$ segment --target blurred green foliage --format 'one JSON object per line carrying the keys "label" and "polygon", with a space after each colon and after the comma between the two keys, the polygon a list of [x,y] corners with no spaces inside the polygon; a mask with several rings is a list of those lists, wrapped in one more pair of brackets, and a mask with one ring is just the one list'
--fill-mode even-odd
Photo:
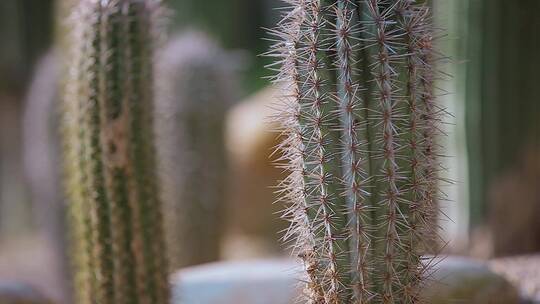
{"label": "blurred green foliage", "polygon": [[50,44],[52,33],[52,8],[53,0],[0,0],[0,7],[0,147],[0,237],[6,236],[14,231],[28,231],[31,227],[28,201],[25,195],[20,158],[20,136],[19,132],[22,100],[34,63],[44,53]]}
{"label": "blurred green foliage", "polygon": [[0,90],[22,90],[28,78],[33,65],[36,59],[45,52],[51,40],[52,32],[53,0],[2,0],[0,3],[0,35],[2,42],[2,46],[0,49]]}

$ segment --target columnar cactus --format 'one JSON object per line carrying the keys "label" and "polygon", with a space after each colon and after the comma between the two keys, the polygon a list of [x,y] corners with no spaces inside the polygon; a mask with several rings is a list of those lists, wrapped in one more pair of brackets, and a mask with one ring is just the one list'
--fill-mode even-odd
{"label": "columnar cactus", "polygon": [[[540,150],[540,108],[537,103],[540,98],[540,91],[533,89],[540,80],[540,75],[537,71],[540,61],[535,55],[540,52],[540,43],[528,38],[534,36],[539,25],[530,26],[529,20],[539,21],[533,14],[540,8],[540,2],[532,0],[524,0],[515,5],[503,0],[483,0],[470,2],[466,1],[461,4],[464,14],[460,14],[456,26],[460,31],[456,35],[468,38],[462,40],[463,45],[459,48],[461,59],[467,59],[467,64],[459,65],[461,77],[457,79],[460,85],[457,90],[464,93],[464,110],[466,122],[469,191],[470,199],[471,225],[477,227],[490,220],[485,216],[493,211],[493,198],[500,189],[498,183],[505,178],[504,174],[518,166],[526,159],[522,158],[532,149]],[[522,248],[528,246],[521,242],[524,238],[516,239],[512,233],[506,241],[512,244],[511,248],[502,249],[521,253],[532,252]],[[519,214],[508,216],[506,207],[501,215],[508,219],[526,216],[521,214],[522,208],[510,210]],[[531,226],[539,222],[535,219],[533,223],[527,224],[520,221],[526,229],[522,233],[528,235],[534,231]],[[494,243],[504,242],[505,233],[501,234],[496,230],[494,234]],[[503,256],[509,253],[500,251],[499,245],[495,245],[495,255]],[[445,2],[441,1],[439,10],[444,11]],[[537,234],[530,237],[540,241],[540,236]],[[502,17],[505,21],[505,26],[499,26]],[[536,246],[540,246],[540,242],[536,242]],[[536,187],[530,189],[535,192]],[[464,15],[469,17],[464,20]]]}
{"label": "columnar cactus", "polygon": [[51,50],[39,61],[27,94],[23,119],[23,155],[25,174],[29,188],[34,217],[52,251],[52,276],[58,281],[60,290],[60,303],[71,303],[70,296],[71,292],[69,282],[69,260],[67,256],[67,239],[65,214],[66,210],[61,181],[61,151],[59,123],[60,118],[59,103],[60,98],[59,93],[60,63],[57,51]]}
{"label": "columnar cactus", "polygon": [[235,77],[231,62],[235,61],[202,33],[190,32],[173,39],[159,55],[157,74],[159,87],[156,102],[156,125],[158,137],[158,151],[165,209],[166,231],[170,265],[172,269],[218,260],[223,233],[225,188],[227,170],[224,137],[224,123],[226,111],[233,103],[235,92]]}
{"label": "columnar cactus", "polygon": [[291,173],[281,184],[284,202],[292,202],[285,215],[292,223],[284,238],[292,241],[299,255],[304,261],[307,274],[307,297],[311,303],[417,303],[419,289],[431,263],[422,261],[423,254],[436,251],[432,241],[436,236],[436,205],[439,163],[436,140],[443,111],[434,101],[434,62],[438,57],[432,46],[434,31],[431,26],[428,7],[411,0],[286,0],[292,8],[273,32],[278,38],[271,54],[280,58],[277,81],[286,85],[286,96],[283,100],[284,111],[278,117],[283,126],[286,139],[281,146],[283,166]]}
{"label": "columnar cactus", "polygon": [[67,185],[72,209],[76,274],[77,303],[146,303],[159,304],[168,302],[167,269],[163,236],[161,206],[158,196],[155,168],[152,120],[153,108],[153,48],[156,35],[157,15],[161,9],[158,1],[146,0],[82,0],[79,4],[72,19],[75,36],[72,41],[72,62],[65,103],[65,130]]}

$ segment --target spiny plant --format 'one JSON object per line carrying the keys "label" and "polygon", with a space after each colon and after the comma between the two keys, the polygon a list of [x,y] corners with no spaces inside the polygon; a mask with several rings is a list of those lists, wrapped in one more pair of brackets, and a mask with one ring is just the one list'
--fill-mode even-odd
{"label": "spiny plant", "polygon": [[221,240],[223,233],[225,188],[227,169],[224,136],[224,122],[227,109],[232,105],[235,93],[235,77],[231,63],[235,60],[222,50],[205,35],[199,32],[188,32],[172,40],[158,56],[157,75],[159,88],[156,98],[156,122],[160,171],[163,188],[167,244],[171,269],[214,261],[219,258]]}
{"label": "spiny plant", "polygon": [[161,204],[158,198],[157,179],[155,171],[153,123],[153,51],[157,37],[161,31],[157,26],[162,9],[158,0],[81,0],[71,18],[74,37],[71,41],[71,58],[67,94],[65,101],[64,130],[65,135],[67,187],[71,211],[74,249],[76,303],[150,303],[154,304],[167,303],[169,299],[166,262],[162,226]]}
{"label": "spiny plant", "polygon": [[279,148],[281,152],[280,164],[291,173],[281,184],[282,200],[290,204],[284,215],[292,224],[283,238],[290,241],[304,262],[307,275],[306,296],[310,303],[418,303],[422,283],[429,273],[431,263],[424,260],[425,253],[437,253],[435,248],[438,187],[439,149],[436,139],[440,132],[441,119],[445,112],[435,101],[435,61],[442,58],[432,47],[436,32],[432,26],[428,7],[413,0],[285,0],[289,7],[283,19],[271,33],[277,37],[270,55],[278,58],[276,81],[286,87],[282,106],[283,110],[277,118],[283,127],[284,140]]}
{"label": "spiny plant", "polygon": [[[472,225],[479,225],[487,220],[486,215],[493,211],[492,191],[501,190],[496,183],[503,179],[502,175],[520,162],[530,148],[540,149],[540,108],[538,104],[540,97],[540,90],[531,90],[540,80],[540,75],[535,68],[540,67],[540,60],[533,55],[540,52],[540,43],[531,41],[529,37],[536,35],[536,30],[540,25],[529,26],[529,20],[540,21],[532,15],[540,8],[540,2],[531,0],[521,0],[517,6],[502,0],[489,1],[484,0],[469,4],[462,3],[460,9],[467,12],[469,17],[455,26],[470,35],[464,41],[464,48],[460,48],[462,58],[468,58],[469,64],[459,66],[465,78],[459,90],[465,92],[465,117],[469,163],[470,215]],[[495,254],[508,255],[499,250],[512,250],[523,253],[520,249],[523,238],[516,240],[513,234],[509,234],[510,249],[495,245]],[[508,219],[517,218],[526,230],[526,235],[536,230],[530,228],[533,223],[528,225],[521,221],[522,216],[510,217],[504,211],[502,215]],[[494,230],[494,242],[497,243],[505,237]],[[497,26],[501,18],[505,18],[507,26]],[[501,230],[505,225],[497,225]],[[538,235],[530,237],[540,239]],[[477,22],[481,17],[483,21]],[[521,208],[514,211],[520,212]]]}
{"label": "spiny plant", "polygon": [[59,283],[60,295],[59,303],[71,303],[70,297],[69,274],[69,260],[67,256],[67,239],[65,215],[66,211],[61,181],[61,151],[59,123],[60,112],[59,103],[60,98],[59,93],[60,62],[57,50],[49,50],[37,65],[27,93],[23,118],[23,136],[24,152],[23,156],[25,173],[29,188],[33,211],[38,224],[54,254],[54,267],[50,271],[50,275]]}

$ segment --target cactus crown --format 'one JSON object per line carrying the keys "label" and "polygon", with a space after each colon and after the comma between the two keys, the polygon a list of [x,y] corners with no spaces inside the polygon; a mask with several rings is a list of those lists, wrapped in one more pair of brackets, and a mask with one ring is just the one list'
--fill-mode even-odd
{"label": "cactus crown", "polygon": [[422,261],[424,254],[437,252],[435,247],[437,210],[436,205],[439,164],[436,139],[444,110],[434,101],[434,62],[439,58],[432,45],[434,34],[427,7],[412,0],[286,0],[290,7],[277,27],[270,33],[278,37],[270,54],[279,58],[276,81],[286,86],[282,112],[278,117],[286,138],[280,146],[281,156],[280,163],[291,173],[282,183],[282,200],[291,204],[283,214],[292,223],[284,238],[290,240],[304,262],[307,275],[307,297],[311,303],[419,303],[418,291],[432,264]]}
{"label": "cactus crown", "polygon": [[152,55],[155,37],[155,19],[159,9],[159,1],[141,0],[81,0],[72,18],[74,33],[65,107],[64,128],[65,133],[67,186],[72,214],[74,253],[76,277],[77,303],[166,303],[168,299],[168,287],[160,205],[158,197],[155,171],[152,119],[153,110]]}

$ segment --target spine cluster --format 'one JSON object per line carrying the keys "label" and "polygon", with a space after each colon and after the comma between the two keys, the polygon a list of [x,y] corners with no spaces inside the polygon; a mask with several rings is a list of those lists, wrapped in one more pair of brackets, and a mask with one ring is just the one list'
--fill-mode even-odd
{"label": "spine cluster", "polygon": [[278,57],[276,81],[284,86],[283,111],[279,117],[286,140],[279,147],[283,155],[280,164],[291,173],[281,184],[283,201],[290,204],[283,215],[292,223],[284,238],[290,241],[304,262],[307,274],[306,295],[311,303],[418,303],[420,286],[429,272],[430,263],[423,261],[423,255],[436,253],[438,174],[440,167],[437,139],[444,110],[435,101],[434,83],[436,74],[434,65],[440,56],[433,50],[434,31],[427,6],[412,0],[286,0],[290,8],[271,34],[277,36],[271,55]]}
{"label": "spine cluster", "polygon": [[104,1],[82,0],[72,17],[74,34],[65,108],[64,127],[66,151],[66,173],[72,219],[77,303],[168,303],[167,265],[163,253],[165,248],[163,239],[161,205],[158,196],[152,122],[153,108],[153,54],[155,21],[160,9],[157,1],[143,0],[108,0]]}

